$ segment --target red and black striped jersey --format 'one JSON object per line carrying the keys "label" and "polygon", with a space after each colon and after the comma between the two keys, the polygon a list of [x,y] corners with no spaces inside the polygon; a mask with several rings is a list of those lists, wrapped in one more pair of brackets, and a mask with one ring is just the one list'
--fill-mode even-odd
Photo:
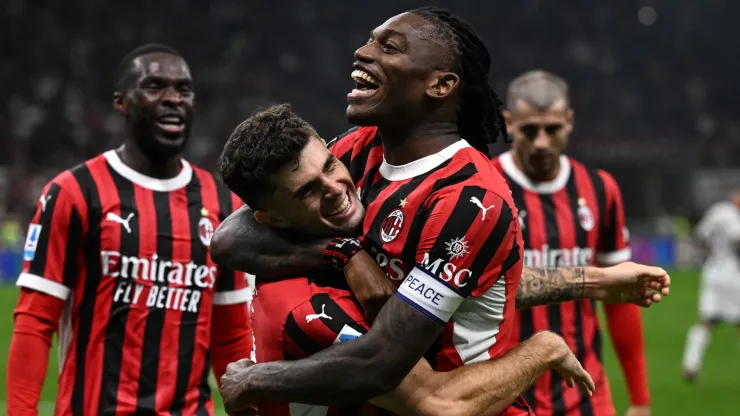
{"label": "red and black striped jersey", "polygon": [[[494,163],[507,180],[518,208],[524,243],[524,264],[528,267],[560,267],[594,265],[610,265],[629,260],[631,256],[620,189],[611,175],[604,171],[588,169],[582,164],[566,156],[561,156],[559,173],[552,181],[533,183],[516,165],[510,151],[495,159]],[[601,357],[602,343],[595,302],[583,300],[537,307],[517,312],[516,337],[512,339],[514,344],[525,340],[538,331],[549,330],[562,335],[584,367],[592,375],[597,388],[592,398],[577,389],[569,389],[556,372],[547,372],[524,397],[539,415],[561,414],[576,415],[614,415],[614,410]]]}
{"label": "red and black striped jersey", "polygon": [[[437,153],[402,166],[393,166],[385,162],[380,138],[376,127],[360,127],[329,143],[333,153],[348,166],[366,210],[363,232],[372,254],[391,280],[400,285],[397,295],[445,327],[440,337],[427,354],[427,358],[436,370],[447,371],[469,363],[485,361],[503,354],[511,347],[508,339],[513,336],[514,304],[522,270],[523,247],[517,212],[506,182],[487,157],[461,140]],[[507,414],[528,414],[513,405]]]}
{"label": "red and black striped jersey", "polygon": [[174,178],[163,180],[144,176],[125,165],[114,151],[109,151],[57,176],[43,189],[25,244],[23,269],[16,284],[65,300],[66,304],[58,332],[60,376],[56,415],[131,414],[136,413],[213,415],[213,405],[207,380],[210,369],[211,318],[213,305],[234,305],[247,301],[246,277],[243,273],[217,267],[210,258],[209,247],[214,230],[241,202],[211,174],[183,160],[181,172]]}
{"label": "red and black striped jersey", "polygon": [[[254,333],[256,362],[302,359],[327,348],[334,344],[356,338],[367,332],[368,326],[365,322],[361,309],[341,276],[328,276],[316,278],[296,278],[282,281],[258,284],[252,303],[252,321]],[[279,416],[304,415],[323,415],[327,416],[342,415],[375,416],[393,414],[369,404],[331,407],[281,402],[270,400],[260,400],[257,404],[259,414]]]}

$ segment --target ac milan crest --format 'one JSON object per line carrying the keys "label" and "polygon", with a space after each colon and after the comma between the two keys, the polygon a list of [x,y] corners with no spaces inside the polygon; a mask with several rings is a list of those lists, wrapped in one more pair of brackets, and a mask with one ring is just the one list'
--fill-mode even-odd
{"label": "ac milan crest", "polygon": [[581,226],[586,232],[590,231],[594,228],[595,222],[593,214],[590,208],[586,204],[585,198],[579,198],[578,202],[579,206],[577,213],[578,219]]}
{"label": "ac milan crest", "polygon": [[385,218],[382,222],[380,228],[380,238],[385,243],[389,243],[396,239],[401,232],[404,222],[404,216],[403,211],[399,209],[395,209],[389,214]]}
{"label": "ac milan crest", "polygon": [[209,246],[214,233],[214,228],[213,224],[209,218],[204,216],[200,220],[198,224],[198,231],[199,237],[201,241],[205,246]]}

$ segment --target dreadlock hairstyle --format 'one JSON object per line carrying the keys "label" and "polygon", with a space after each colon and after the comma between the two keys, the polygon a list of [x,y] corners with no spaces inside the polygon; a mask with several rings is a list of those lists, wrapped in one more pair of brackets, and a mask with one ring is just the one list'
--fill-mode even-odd
{"label": "dreadlock hairstyle", "polygon": [[410,13],[420,16],[435,26],[438,32],[433,36],[454,54],[456,72],[460,78],[460,98],[458,112],[458,127],[460,135],[479,151],[488,154],[488,144],[495,143],[500,133],[506,143],[510,143],[502,111],[503,103],[488,82],[491,58],[486,45],[466,22],[446,10],[435,7],[428,6],[411,10]]}
{"label": "dreadlock hairstyle", "polygon": [[126,90],[130,85],[132,78],[131,68],[134,60],[141,56],[153,53],[166,53],[174,56],[181,57],[181,56],[177,51],[170,47],[163,44],[153,43],[148,43],[140,46],[130,52],[119,62],[115,75],[115,86],[120,91]]}

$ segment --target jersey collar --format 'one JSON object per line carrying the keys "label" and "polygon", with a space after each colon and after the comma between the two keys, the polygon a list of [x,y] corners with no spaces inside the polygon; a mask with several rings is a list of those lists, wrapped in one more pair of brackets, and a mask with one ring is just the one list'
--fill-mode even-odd
{"label": "jersey collar", "polygon": [[191,165],[185,160],[181,158],[182,168],[179,174],[173,178],[165,179],[161,179],[150,177],[140,173],[123,163],[115,150],[109,150],[103,154],[111,168],[126,179],[141,187],[155,191],[168,192],[179,189],[187,185],[191,181],[193,172]]}
{"label": "jersey collar", "polygon": [[384,158],[379,170],[380,174],[386,179],[390,181],[399,181],[409,179],[426,173],[432,170],[448,160],[456,153],[460,150],[466,148],[471,147],[465,139],[461,139],[437,153],[427,156],[404,165],[395,166],[388,163]]}
{"label": "jersey collar", "polygon": [[499,156],[502,167],[507,176],[518,185],[527,190],[541,194],[550,194],[555,193],[563,189],[566,185],[570,177],[571,171],[571,165],[569,159],[564,155],[560,155],[560,169],[557,176],[553,180],[536,183],[533,183],[516,165],[513,159],[513,155],[512,151],[507,151]]}

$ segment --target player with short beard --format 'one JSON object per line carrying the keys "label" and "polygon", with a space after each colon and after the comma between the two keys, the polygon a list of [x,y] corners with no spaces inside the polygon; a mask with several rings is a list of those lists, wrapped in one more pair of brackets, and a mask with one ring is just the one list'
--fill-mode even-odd
{"label": "player with short beard", "polygon": [[176,51],[164,45],[152,44],[136,48],[121,61],[116,77],[113,107],[126,121],[124,144],[59,174],[45,186],[30,227],[25,247],[23,268],[16,284],[22,289],[14,315],[14,330],[8,357],[7,408],[8,415],[36,415],[53,333],[58,332],[60,373],[55,415],[134,414],[214,414],[208,381],[212,361],[217,377],[224,373],[227,363],[250,355],[251,339],[248,323],[246,279],[243,273],[216,266],[210,258],[209,247],[214,228],[242,203],[211,174],[185,161],[181,156],[189,137],[195,109],[193,83],[188,65]]}
{"label": "player with short beard", "polygon": [[[512,149],[494,159],[495,164],[507,181],[520,213],[524,245],[524,266],[533,267],[614,265],[630,260],[631,254],[620,188],[613,177],[603,170],[592,170],[565,154],[568,138],[573,128],[574,117],[566,82],[556,75],[540,70],[523,73],[511,82],[508,89],[506,117],[507,129],[513,138]],[[541,330],[547,329],[562,335],[601,388],[591,396],[568,389],[558,374],[546,372],[524,396],[537,413],[550,414],[609,416],[615,413],[602,360],[602,343],[595,301],[579,300],[517,311],[515,336],[510,340],[514,346]],[[610,304],[604,306],[610,333],[626,380],[632,405],[627,414],[633,416],[649,416],[649,391],[640,311],[636,305]]]}

